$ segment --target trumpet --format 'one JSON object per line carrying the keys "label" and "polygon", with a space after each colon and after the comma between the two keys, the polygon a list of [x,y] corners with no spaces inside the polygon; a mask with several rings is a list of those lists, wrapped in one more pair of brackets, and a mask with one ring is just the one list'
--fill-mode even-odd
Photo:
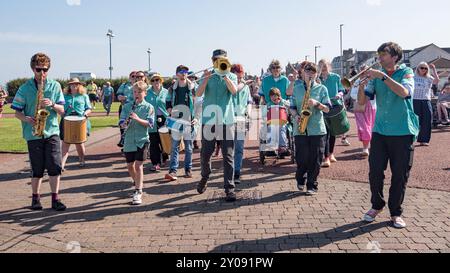
{"label": "trumpet", "polygon": [[363,81],[365,80],[369,77],[366,77],[362,79],[361,78],[366,72],[370,70],[374,67],[380,63],[377,60],[375,63],[363,70],[359,73],[353,77],[349,79],[347,78],[343,78],[341,81],[342,85],[347,89],[351,89],[360,78],[362,82]]}

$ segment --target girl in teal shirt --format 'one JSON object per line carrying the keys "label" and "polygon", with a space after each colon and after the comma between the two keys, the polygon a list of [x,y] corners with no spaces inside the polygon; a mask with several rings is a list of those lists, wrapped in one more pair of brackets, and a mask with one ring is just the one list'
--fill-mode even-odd
{"label": "girl in teal shirt", "polygon": [[[89,118],[88,117],[91,113],[92,106],[91,106],[89,98],[86,94],[86,90],[83,83],[79,81],[79,79],[75,78],[69,82],[69,86],[65,92],[64,96],[65,102],[65,116],[76,116]],[[80,163],[80,167],[85,167],[85,156],[86,150],[84,144],[76,144],[76,147],[79,158]],[[62,142],[62,168],[64,171],[69,154],[69,150],[71,145],[64,142]],[[61,120],[60,129],[61,127],[61,139],[64,140],[64,116]],[[88,136],[90,129],[90,122],[88,119]]]}

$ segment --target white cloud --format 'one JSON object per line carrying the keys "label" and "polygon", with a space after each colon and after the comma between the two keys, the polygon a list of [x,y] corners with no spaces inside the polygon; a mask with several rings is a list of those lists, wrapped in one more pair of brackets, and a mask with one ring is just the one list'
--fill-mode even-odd
{"label": "white cloud", "polygon": [[81,0],[66,0],[66,3],[70,6],[80,6],[81,4]]}
{"label": "white cloud", "polygon": [[382,5],[382,1],[384,0],[366,0],[367,5],[372,6],[380,6]]}
{"label": "white cloud", "polygon": [[35,44],[48,45],[71,45],[94,46],[103,45],[106,43],[106,39],[102,39],[85,37],[73,36],[53,35],[49,35],[43,34],[41,35],[33,33],[5,32],[0,32],[0,42],[13,43]]}

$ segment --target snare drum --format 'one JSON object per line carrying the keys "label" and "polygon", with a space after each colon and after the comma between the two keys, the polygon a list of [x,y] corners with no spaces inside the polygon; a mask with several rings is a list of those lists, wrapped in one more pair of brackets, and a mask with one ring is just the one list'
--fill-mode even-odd
{"label": "snare drum", "polygon": [[166,122],[168,129],[172,130],[170,131],[175,131],[182,134],[185,129],[186,128],[191,128],[191,123],[185,120],[181,119],[176,119],[168,117]]}
{"label": "snare drum", "polygon": [[87,140],[87,119],[84,117],[73,116],[69,116],[64,118],[64,142],[68,144],[81,144],[86,142]]}
{"label": "snare drum", "polygon": [[287,107],[275,105],[273,106],[268,107],[267,119],[267,123],[270,125],[276,125],[283,126],[287,124],[288,122],[288,112],[286,108]]}

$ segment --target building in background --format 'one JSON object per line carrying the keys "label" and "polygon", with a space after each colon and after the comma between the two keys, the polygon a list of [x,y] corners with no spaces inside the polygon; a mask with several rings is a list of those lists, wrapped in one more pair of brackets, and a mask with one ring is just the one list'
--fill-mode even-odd
{"label": "building in background", "polygon": [[77,78],[81,80],[79,81],[89,81],[97,78],[96,75],[90,72],[74,72],[70,73],[70,79]]}

